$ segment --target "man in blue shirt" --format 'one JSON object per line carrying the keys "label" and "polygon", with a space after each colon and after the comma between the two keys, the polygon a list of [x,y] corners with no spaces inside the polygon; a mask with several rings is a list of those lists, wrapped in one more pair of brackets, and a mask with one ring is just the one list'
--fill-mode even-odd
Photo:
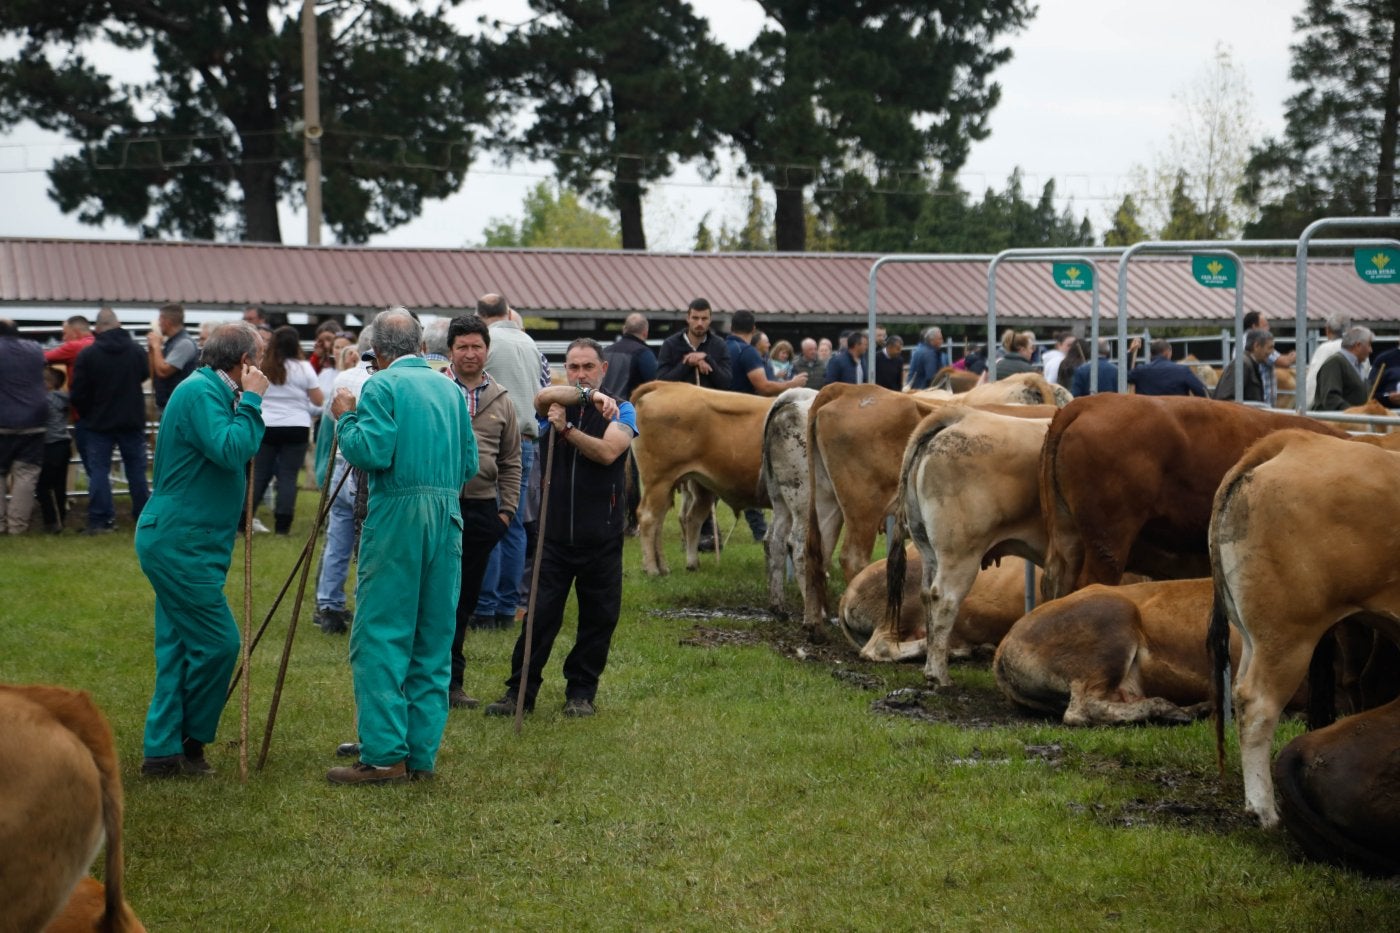
{"label": "man in blue shirt", "polygon": [[756,321],[753,312],[748,310],[738,310],[733,315],[729,334],[726,339],[726,347],[729,355],[731,376],[730,391],[772,397],[787,389],[804,386],[807,381],[806,373],[800,373],[787,381],[773,381],[767,364],[752,344],[756,329]]}
{"label": "man in blue shirt", "polygon": [[[1100,338],[1098,348],[1099,352],[1097,360],[1082,364],[1075,370],[1071,385],[1071,391],[1075,398],[1091,395],[1090,387],[1091,367],[1097,367],[1098,375],[1097,392],[1118,392],[1118,369],[1109,359],[1112,342],[1110,338]],[[1135,338],[1129,347],[1130,355],[1135,354],[1140,345],[1140,340]]]}
{"label": "man in blue shirt", "polygon": [[1164,396],[1171,395],[1207,397],[1207,389],[1201,381],[1188,367],[1172,361],[1172,348],[1168,340],[1158,339],[1149,344],[1152,358],[1148,364],[1131,370],[1127,378],[1128,383],[1136,387],[1137,394],[1148,396]]}
{"label": "man in blue shirt", "polygon": [[833,354],[827,366],[826,384],[841,382],[857,384],[872,382],[869,374],[865,372],[867,341],[865,331],[854,331],[847,337],[846,346],[839,352]]}
{"label": "man in blue shirt", "polygon": [[920,390],[929,388],[933,379],[941,369],[951,364],[948,352],[943,347],[943,335],[939,327],[933,326],[922,331],[920,343],[913,351],[909,365],[908,388]]}

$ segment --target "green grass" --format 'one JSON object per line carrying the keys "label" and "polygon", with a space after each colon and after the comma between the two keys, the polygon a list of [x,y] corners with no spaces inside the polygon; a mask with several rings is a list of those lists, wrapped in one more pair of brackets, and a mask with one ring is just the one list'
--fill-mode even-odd
{"label": "green grass", "polygon": [[[334,788],[323,780],[337,743],[354,738],[346,644],[309,626],[309,593],[266,770],[237,780],[237,701],[230,705],[210,757],[220,774],[208,781],[151,782],[138,778],[141,730],[152,679],[150,590],[133,557],[129,530],[103,538],[29,536],[0,542],[0,681],[58,683],[90,690],[111,718],[121,748],[127,803],[128,897],[151,930],[490,929],[1246,929],[1400,929],[1400,900],[1393,885],[1303,861],[1283,834],[1116,824],[1099,816],[1152,791],[1132,775],[1156,768],[1210,775],[1215,755],[1207,727],[1069,730],[1044,720],[978,731],[871,713],[873,693],[833,678],[826,664],[789,660],[767,646],[681,646],[694,623],[657,614],[671,608],[763,606],[762,551],[739,530],[719,567],[708,556],[700,571],[652,581],[641,576],[635,538],[627,543],[624,610],[593,720],[564,720],[559,662],[573,635],[567,622],[534,714],[521,734],[474,711],[451,714],[434,783],[382,788]],[[257,535],[256,605],[263,611],[281,584],[308,529],[313,499],[305,495],[292,540]],[[513,634],[471,635],[466,689],[486,701],[500,694]],[[256,737],[265,718],[288,613],[282,612],[254,659],[253,720]],[[917,667],[880,669],[889,685],[919,684]],[[986,668],[954,667],[959,685],[986,688]],[[1055,743],[1065,750],[1058,763],[1042,762],[1025,747]],[[242,601],[241,544],[228,589],[237,611]],[[673,534],[667,544],[672,568],[684,566]],[[1228,796],[1242,807],[1236,763]],[[774,624],[743,620],[711,623],[738,627]]]}

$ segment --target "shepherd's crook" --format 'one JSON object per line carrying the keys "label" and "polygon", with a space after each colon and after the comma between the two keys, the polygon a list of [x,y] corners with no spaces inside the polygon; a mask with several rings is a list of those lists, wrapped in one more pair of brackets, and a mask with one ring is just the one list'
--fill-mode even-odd
{"label": "shepherd's crook", "polygon": [[329,458],[324,481],[321,485],[321,496],[316,513],[307,550],[308,558],[301,565],[301,573],[269,710],[267,722],[257,763],[258,770],[262,770],[267,757],[295,634],[311,564],[309,554],[314,552],[315,543],[319,537],[334,470],[338,436],[333,435],[329,450]]}
{"label": "shepherd's crook", "polygon": [[523,723],[525,699],[530,670],[532,637],[538,588],[538,581],[545,535],[556,433],[551,426],[547,446],[535,551],[531,571],[531,582],[526,612],[524,632],[524,645],[521,674],[516,703],[514,730],[517,735],[521,732]]}
{"label": "shepherd's crook", "polygon": [[[720,564],[721,560],[722,543],[717,522],[717,497],[711,501],[710,512],[710,521],[712,528],[712,538],[714,545],[714,551],[716,558],[716,565]],[[700,373],[697,367],[695,371],[696,386],[701,388],[700,381]]]}
{"label": "shepherd's crook", "polygon": [[242,666],[239,747],[239,771],[240,783],[247,784],[250,687],[250,640],[252,625],[252,524],[254,509],[253,482],[253,461],[249,460],[246,472],[246,489],[244,535],[244,624],[241,642]]}

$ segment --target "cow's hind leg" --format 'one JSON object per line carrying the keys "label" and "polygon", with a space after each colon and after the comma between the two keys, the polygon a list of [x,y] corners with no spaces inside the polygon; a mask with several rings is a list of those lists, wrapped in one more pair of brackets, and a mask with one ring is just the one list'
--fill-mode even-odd
{"label": "cow's hind leg", "polygon": [[1191,712],[1161,697],[1143,697],[1124,699],[1118,695],[1103,695],[1083,681],[1073,681],[1071,685],[1070,700],[1063,718],[1064,724],[1068,726],[1106,725],[1145,722],[1168,723],[1189,723],[1196,717]]}
{"label": "cow's hind leg", "polygon": [[[684,484],[682,494],[681,521],[684,543],[686,570],[695,571],[699,569],[699,541],[702,527],[706,518],[710,516],[715,497],[710,491],[692,479]],[[717,549],[720,545],[721,534],[716,520],[714,535]]]}
{"label": "cow's hind leg", "polygon": [[976,558],[954,562],[944,561],[940,563],[928,553],[923,553],[925,580],[923,598],[926,611],[926,653],[924,673],[926,681],[934,686],[947,687],[953,685],[948,668],[948,646],[959,608],[973,586],[979,569]]}
{"label": "cow's hind leg", "polygon": [[774,613],[785,614],[785,587],[787,563],[790,549],[793,545],[792,538],[793,517],[785,499],[779,494],[774,494],[772,520],[765,543],[765,552],[770,608]]}
{"label": "cow's hind leg", "polygon": [[1271,645],[1272,651],[1257,646],[1250,664],[1236,681],[1234,692],[1238,724],[1246,809],[1257,817],[1264,828],[1273,828],[1278,824],[1279,814],[1274,798],[1271,765],[1271,746],[1282,710],[1304,679],[1315,646],[1311,644]]}
{"label": "cow's hind leg", "polygon": [[645,484],[638,512],[639,538],[641,546],[643,571],[648,575],[664,575],[669,573],[662,542],[665,518],[672,505],[674,477],[657,477],[656,481]]}

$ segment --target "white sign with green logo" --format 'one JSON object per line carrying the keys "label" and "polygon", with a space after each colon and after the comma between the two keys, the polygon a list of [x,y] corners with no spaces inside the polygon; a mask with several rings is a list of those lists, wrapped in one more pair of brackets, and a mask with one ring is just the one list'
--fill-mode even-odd
{"label": "white sign with green logo", "polygon": [[1093,273],[1092,267],[1083,263],[1052,263],[1052,275],[1056,284],[1060,289],[1072,291],[1090,290],[1094,288]]}
{"label": "white sign with green logo", "polygon": [[1354,251],[1354,263],[1357,274],[1366,282],[1374,284],[1388,284],[1400,282],[1400,250],[1389,248],[1367,248]]}
{"label": "white sign with green logo", "polygon": [[1208,288],[1237,288],[1237,268],[1235,262],[1229,257],[1205,255],[1192,255],[1192,274],[1198,284]]}

